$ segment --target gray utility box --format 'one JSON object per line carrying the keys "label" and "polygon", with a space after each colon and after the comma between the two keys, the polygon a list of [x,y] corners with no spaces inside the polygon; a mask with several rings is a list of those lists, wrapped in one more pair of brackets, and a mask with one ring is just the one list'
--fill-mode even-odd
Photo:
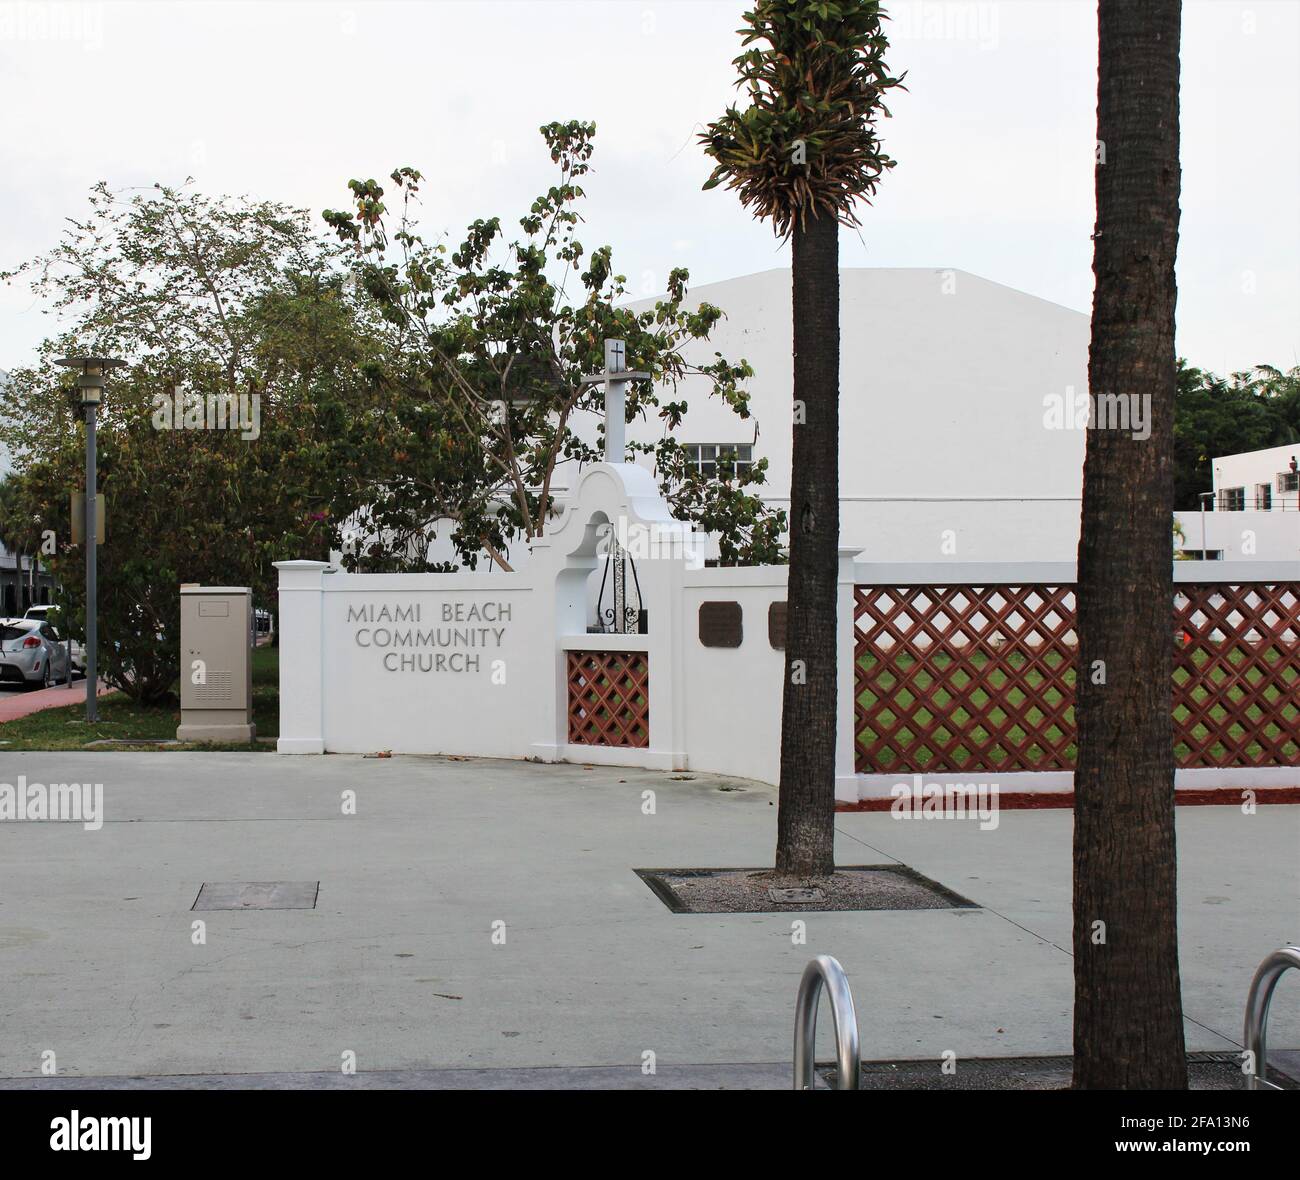
{"label": "gray utility box", "polygon": [[189,742],[251,742],[255,738],[251,693],[252,596],[250,588],[228,587],[207,587],[190,584],[181,586],[181,724],[177,731],[177,740]]}

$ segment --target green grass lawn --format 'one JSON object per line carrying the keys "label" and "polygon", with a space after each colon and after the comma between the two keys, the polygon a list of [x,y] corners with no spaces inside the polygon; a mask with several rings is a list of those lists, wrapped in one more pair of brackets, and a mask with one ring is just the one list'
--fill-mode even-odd
{"label": "green grass lawn", "polygon": [[[110,739],[123,742],[151,743],[160,740],[174,741],[180,721],[179,703],[143,708],[119,692],[100,698],[98,706],[99,720],[93,725],[86,725],[84,702],[67,707],[47,709],[0,725],[0,752],[12,750],[78,750],[87,748],[90,743]],[[258,738],[279,736],[278,674],[278,647],[255,648],[252,659],[254,721]],[[230,749],[274,751],[274,744],[258,741],[248,745],[191,743],[162,747],[150,744],[98,746],[94,749]]]}
{"label": "green grass lawn", "polygon": [[[990,657],[986,653],[973,652],[958,670],[946,676],[954,661],[950,654],[936,653],[918,670],[916,657],[901,651],[877,670],[877,659],[868,653],[858,661],[870,687],[858,693],[858,704],[871,709],[881,705],[887,734],[863,726],[858,737],[870,743],[880,738],[906,745],[919,735],[906,725],[908,710],[923,727],[932,727],[936,715],[953,723],[933,731],[945,744],[962,732],[981,745],[996,736],[976,720],[976,715],[1001,728],[1009,716],[978,681],[982,679],[1026,717],[1036,733],[1047,713],[1040,705],[1056,713],[1064,697],[1056,683],[1049,681],[1042,668],[1019,653],[1009,653],[1003,661],[1011,671],[997,665],[989,669]],[[1264,657],[1287,686],[1289,699],[1280,710],[1292,730],[1300,716],[1300,674],[1291,666],[1278,667],[1285,657],[1270,648]],[[1245,690],[1220,668],[1192,691],[1193,700],[1201,706],[1213,691],[1236,703],[1244,698]],[[959,744],[952,753],[963,769],[996,769],[1010,761],[1009,755],[993,748],[987,755],[990,766],[981,766],[984,757]],[[1267,725],[1268,738],[1274,742],[1281,735],[1275,721],[1264,722],[1264,710],[1255,703],[1245,709],[1248,720]],[[935,760],[932,751],[918,747],[908,759],[916,770],[923,770]],[[1054,678],[1067,660],[1060,652],[1048,651],[1040,658]],[[1011,725],[1002,741],[1018,747],[1030,736],[1020,725]],[[1049,750],[1032,744],[1028,752],[1035,764],[1052,765]],[[1067,733],[1052,721],[1040,730],[1053,745]],[[1273,684],[1262,692],[1264,697],[1275,710],[1284,691]],[[934,707],[915,707],[919,694],[911,690],[928,691],[939,681],[931,699]],[[1300,746],[1287,740],[1282,750],[1292,763],[1300,759]],[[1248,659],[1245,652],[1232,647],[1227,661],[1238,668]],[[1175,741],[1175,757],[1182,763],[1191,752],[1187,741]],[[1266,674],[1252,665],[1243,676],[1254,687]],[[1077,749],[1072,740],[1061,753],[1066,765],[1073,766]],[[1199,648],[1193,652],[1193,663],[1202,669],[1210,660],[1209,653]],[[1227,748],[1218,741],[1209,750],[1215,763],[1227,756]],[[1064,668],[1060,678],[1072,692],[1075,680],[1073,665]],[[1228,714],[1222,705],[1216,703],[1209,709],[1212,720],[1222,722]],[[1251,742],[1245,753],[1250,760],[1260,757],[1262,744]],[[1072,705],[1061,715],[1071,734],[1075,725]],[[1175,670],[1175,680],[1181,687],[1191,675],[1184,667]],[[1199,721],[1192,731],[1200,742],[1210,730]],[[1189,710],[1181,704],[1174,711],[1181,726]],[[905,723],[894,728],[896,718]]]}

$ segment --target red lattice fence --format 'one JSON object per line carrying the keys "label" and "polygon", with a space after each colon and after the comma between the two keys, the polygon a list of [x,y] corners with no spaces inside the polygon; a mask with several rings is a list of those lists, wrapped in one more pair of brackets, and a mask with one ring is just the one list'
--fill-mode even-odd
{"label": "red lattice fence", "polygon": [[[856,760],[858,772],[1070,770],[1075,756],[1074,685],[1077,646],[1073,586],[870,586],[855,588]],[[1300,584],[1178,585],[1171,621],[1178,637],[1174,677],[1175,752],[1180,767],[1300,765]]]}
{"label": "red lattice fence", "polygon": [[1176,648],[1174,679],[1175,744],[1181,766],[1300,766],[1300,583],[1178,585],[1175,596]]}
{"label": "red lattice fence", "polygon": [[573,744],[641,748],[649,747],[649,695],[648,656],[646,652],[569,651],[567,667],[568,699],[568,741]]}

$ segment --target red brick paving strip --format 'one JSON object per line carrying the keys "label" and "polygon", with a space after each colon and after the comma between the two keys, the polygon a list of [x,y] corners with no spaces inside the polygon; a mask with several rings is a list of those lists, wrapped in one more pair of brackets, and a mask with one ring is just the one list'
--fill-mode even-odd
{"label": "red brick paving strip", "polygon": [[[85,681],[74,683],[71,689],[61,686],[25,692],[8,689],[0,694],[0,723],[17,719],[46,709],[85,703]],[[113,691],[101,681],[96,696],[102,697]]]}

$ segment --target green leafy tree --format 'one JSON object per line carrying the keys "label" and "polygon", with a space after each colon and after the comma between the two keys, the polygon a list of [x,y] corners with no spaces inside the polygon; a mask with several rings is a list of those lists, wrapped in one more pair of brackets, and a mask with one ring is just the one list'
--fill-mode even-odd
{"label": "green leafy tree", "polygon": [[738,565],[779,564],[785,560],[782,536],[786,527],[785,512],[769,510],[757,494],[747,489],[765,482],[767,459],[761,459],[746,470],[739,470],[733,455],[724,454],[716,461],[716,475],[705,477],[689,462],[683,448],[670,436],[659,445],[656,454],[656,464],[675,518],[692,521],[698,530],[717,536],[719,544],[719,564],[726,566]]}
{"label": "green leafy tree", "polygon": [[1212,460],[1216,457],[1300,442],[1300,366],[1285,372],[1271,365],[1257,365],[1253,370],[1234,373],[1227,378],[1180,363],[1178,370],[1174,429],[1175,507],[1185,510],[1198,509],[1200,493],[1213,491]]}
{"label": "green leafy tree", "polygon": [[833,873],[839,507],[839,306],[838,225],[857,225],[855,206],[873,195],[882,176],[895,163],[881,149],[875,123],[889,112],[883,100],[903,79],[891,76],[884,58],[887,47],[880,5],[872,0],[757,0],[740,30],[746,50],[734,61],[750,104],[743,109],[732,106],[700,136],[716,166],[705,188],[725,183],[757,217],[767,219],[792,245],[793,357],[793,425],[789,593],[776,868],[779,877],[821,878]]}
{"label": "green leafy tree", "polygon": [[[34,363],[11,374],[0,437],[10,445],[19,471],[15,493],[25,527],[55,532],[59,547],[50,561],[70,625],[84,635],[84,552],[70,543],[68,494],[83,487],[84,426],[70,375],[52,363],[61,354],[98,351],[129,362],[111,376],[99,425],[101,489],[106,498],[107,538],[99,553],[100,666],[107,681],[146,703],[170,693],[178,670],[179,583],[250,584],[260,602],[274,601],[274,560],[327,553],[360,482],[353,466],[367,455],[353,409],[374,395],[367,371],[380,345],[344,281],[338,247],[320,234],[307,214],[271,203],[209,199],[187,190],[159,187],[123,200],[100,184],[92,190],[90,211],[51,252],[2,276],[27,279],[62,321],[62,329],[39,348]],[[258,408],[255,430],[185,429],[174,413],[177,388],[205,421],[209,406]]]}
{"label": "green leafy tree", "polygon": [[603,454],[573,429],[581,414],[603,412],[603,388],[583,383],[583,376],[603,369],[605,338],[625,339],[628,367],[652,375],[629,386],[625,417],[658,419],[664,431],[661,440],[628,444],[628,456],[650,455],[669,499],[699,525],[723,533],[723,556],[746,561],[779,561],[782,514],[768,509],[752,489],[765,479],[765,462],[744,475],[711,482],[682,462],[672,434],[688,408],[676,391],[686,377],[700,378],[743,419],[750,414],[743,381],[753,373],[744,361],[691,364],[684,356],[686,345],[707,339],[723,312],[707,303],[687,307],[687,271],[672,269],[664,298],[640,313],[627,306],[626,279],[615,270],[609,245],[588,252],[576,235],[595,131],[594,123],[550,123],[540,129],[559,176],[519,220],[520,235],[507,240],[499,217],[475,220],[456,249],[421,236],[414,212],[424,178],[409,166],[393,170],[389,180],[401,197],[400,211],[389,213],[385,188],[373,179],[349,181],[353,205],[346,211],[325,210],[325,220],[354,252],[355,279],[393,330],[397,346],[381,378],[389,396],[372,414],[392,461],[378,466],[365,500],[365,537],[352,561],[360,568],[419,565],[428,531],[439,518],[451,521],[453,541],[462,560],[473,565],[482,550],[507,569],[510,545],[542,537],[555,510],[555,478],[562,464],[597,462]]}
{"label": "green leafy tree", "polygon": [[[24,507],[19,497],[20,487],[19,481],[11,475],[0,476],[0,546],[14,555],[17,574],[21,578],[27,555],[38,551],[40,542],[39,530],[33,528],[34,521],[24,518]],[[16,595],[15,607],[21,607],[22,595],[20,590]],[[0,615],[6,614],[4,601],[0,598]]]}

